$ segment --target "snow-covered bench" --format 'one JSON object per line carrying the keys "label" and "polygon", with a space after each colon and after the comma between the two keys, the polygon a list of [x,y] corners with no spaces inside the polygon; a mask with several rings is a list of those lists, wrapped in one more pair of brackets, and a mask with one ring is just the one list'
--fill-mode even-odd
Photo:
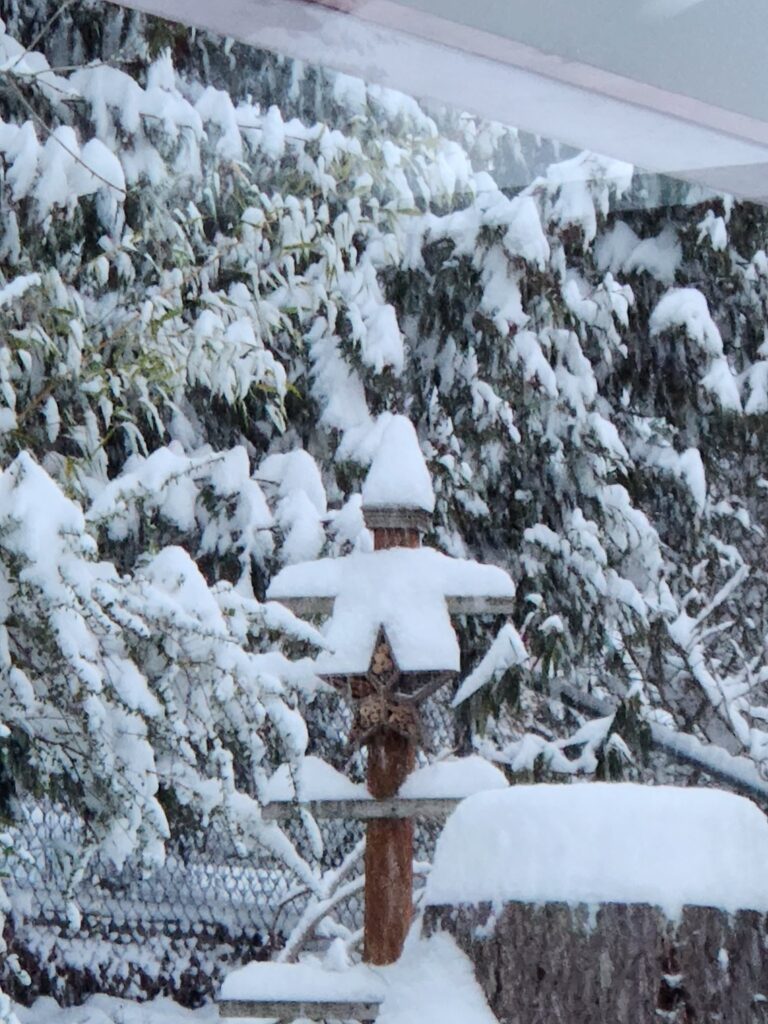
{"label": "snow-covered bench", "polygon": [[259,962],[250,964],[228,975],[222,986],[218,1002],[220,1016],[230,1018],[270,1018],[286,1024],[300,1018],[319,1021],[330,1019],[374,1021],[384,996],[384,983],[376,971],[364,965],[357,965],[338,971],[330,970],[318,964],[287,964]]}

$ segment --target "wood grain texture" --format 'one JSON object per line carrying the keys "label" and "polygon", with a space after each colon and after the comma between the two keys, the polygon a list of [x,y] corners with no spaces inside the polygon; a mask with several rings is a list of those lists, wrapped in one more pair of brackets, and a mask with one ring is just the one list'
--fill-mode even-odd
{"label": "wood grain texture", "polygon": [[[366,963],[381,965],[393,963],[398,959],[413,917],[413,822],[407,819],[381,819],[369,821],[366,834],[365,871],[364,959]],[[384,732],[374,736],[368,746],[367,788],[376,799],[391,799],[415,765],[415,749],[405,738],[390,732]]]}
{"label": "wood grain texture", "polygon": [[320,1021],[328,1019],[343,1020],[374,1021],[378,1015],[379,1003],[374,1001],[359,1002],[337,1001],[269,1001],[247,1000],[222,1000],[218,1002],[219,1015],[223,1018],[260,1018],[288,1022],[303,1018],[315,1021]]}
{"label": "wood grain texture", "polygon": [[307,809],[317,819],[365,820],[388,819],[444,819],[453,811],[462,798],[411,798],[407,799],[395,797],[390,799],[376,800],[324,800],[312,801],[302,804],[293,801],[277,802],[266,805],[261,812],[265,820],[286,820],[296,817],[302,809]]}
{"label": "wood grain texture", "polygon": [[471,960],[478,980],[500,1024],[702,1024],[765,1024],[768,1020],[768,935],[765,916],[750,910],[732,915],[707,907],[685,907],[678,922],[668,920],[658,908],[639,904],[568,905],[507,903],[495,912],[490,905],[426,908],[424,926],[426,934],[447,930]]}
{"label": "wood grain texture", "polygon": [[[511,614],[515,608],[515,598],[499,597],[458,597],[449,595],[445,598],[450,615],[482,614],[495,615]],[[316,616],[327,617],[331,615],[333,610],[334,598],[320,597],[283,597],[275,600],[299,616]]]}

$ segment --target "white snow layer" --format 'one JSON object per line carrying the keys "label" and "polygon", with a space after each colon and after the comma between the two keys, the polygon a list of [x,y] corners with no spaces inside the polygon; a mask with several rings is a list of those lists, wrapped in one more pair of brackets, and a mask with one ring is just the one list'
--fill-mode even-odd
{"label": "white snow layer", "polygon": [[309,453],[300,449],[286,453],[269,455],[260,465],[256,476],[263,482],[273,483],[278,486],[278,497],[276,519],[284,534],[282,557],[287,564],[313,559],[320,553],[326,538],[323,523],[327,510],[326,496],[318,466]]}
{"label": "white snow layer", "polygon": [[166,998],[159,998],[146,1002],[138,1002],[98,994],[91,997],[81,1006],[62,1008],[50,997],[39,997],[31,1007],[13,1006],[20,1024],[218,1024],[219,1016],[217,1008],[212,1004],[196,1010],[189,1010]]}
{"label": "white snow layer", "polygon": [[654,308],[649,324],[651,337],[676,327],[683,327],[688,337],[710,356],[709,370],[701,379],[701,385],[715,397],[724,409],[739,411],[742,407],[738,380],[724,355],[722,338],[718,328],[711,316],[705,296],[697,288],[676,288],[667,292]]}
{"label": "white snow layer", "polygon": [[[490,789],[506,788],[508,784],[503,772],[481,756],[472,755],[461,758],[447,758],[419,768],[410,774],[397,794],[404,799],[462,799],[475,793]],[[300,760],[297,767],[283,763],[273,774],[266,785],[264,796],[265,802],[287,802],[297,799],[303,802],[316,801],[333,801],[373,799],[364,784],[355,783],[320,758],[309,754]]]}
{"label": "white snow layer", "polygon": [[385,969],[388,985],[385,998],[378,1015],[377,1024],[497,1024],[497,1020],[489,1008],[469,960],[457,947],[452,937],[444,933],[438,933],[426,939],[417,937],[414,930],[407,940],[403,954],[397,964]]}
{"label": "white snow layer", "polygon": [[641,239],[625,222],[618,222],[597,241],[595,251],[598,267],[603,271],[608,270],[614,274],[621,272],[628,273],[645,271],[665,285],[673,284],[677,270],[682,260],[682,248],[676,231],[671,227],[665,227],[658,236]]}
{"label": "white snow layer", "polygon": [[[347,997],[351,999],[383,998],[378,1017],[379,1024],[498,1024],[488,1007],[470,962],[447,934],[437,934],[427,939],[420,938],[414,930],[408,938],[403,956],[392,967],[376,968],[359,967],[337,971],[318,965],[253,964],[233,973],[224,981],[221,998],[304,998],[305,986],[312,985],[315,993],[327,985],[327,996],[315,995],[315,999]],[[196,1010],[184,1009],[165,997],[139,1003],[96,994],[79,1007],[60,1008],[52,998],[39,998],[31,1008],[13,1006],[21,1024],[213,1024],[219,1020],[218,1009],[213,1004]],[[254,980],[259,987],[256,991],[252,988]],[[296,981],[302,976],[301,987]]]}
{"label": "white snow layer", "polygon": [[303,802],[324,800],[367,799],[370,795],[363,784],[355,783],[322,759],[311,755],[301,758],[297,768],[288,764],[281,764],[268,781],[264,794],[265,802],[287,802],[297,799]]}
{"label": "white snow layer", "polygon": [[490,682],[496,682],[512,667],[525,664],[528,659],[527,650],[514,625],[509,621],[502,628],[488,651],[481,661],[459,687],[452,702],[452,706],[456,707],[482,687]]}
{"label": "white snow layer", "polygon": [[274,577],[267,591],[268,600],[277,600],[301,597],[335,598],[333,613],[324,631],[329,650],[320,654],[316,663],[318,672],[327,674],[364,673],[368,668],[379,628],[384,627],[399,666],[403,671],[460,670],[458,641],[451,624],[446,603],[446,597],[514,597],[514,583],[502,568],[449,557],[432,549],[396,549],[354,554],[341,558],[320,560],[286,567]]}
{"label": "white snow layer", "polygon": [[699,344],[703,351],[713,356],[722,356],[723,352],[722,339],[718,328],[712,319],[705,296],[695,288],[676,288],[667,292],[658,303],[654,309],[650,319],[650,332],[652,337],[666,330],[682,325],[691,339]]}
{"label": "white snow layer", "polygon": [[435,500],[430,476],[423,457],[415,430],[410,420],[403,416],[393,416],[384,431],[362,489],[363,508],[400,507],[423,509],[431,514],[434,510]]}
{"label": "white snow layer", "polygon": [[509,784],[503,772],[484,758],[476,754],[461,758],[450,758],[432,763],[414,771],[401,786],[398,795],[407,799],[442,799],[463,798],[479,792],[508,788]]}
{"label": "white snow layer", "polygon": [[427,883],[426,900],[431,905],[503,901],[588,903],[619,902],[653,904],[674,917],[684,905],[713,906],[731,912],[741,909],[768,910],[768,820],[750,800],[719,790],[611,783],[582,783],[570,785],[515,786],[504,792],[484,792],[464,800],[448,820],[436,848],[434,866]]}
{"label": "white snow layer", "polygon": [[488,1007],[469,960],[458,948],[450,936],[440,933],[426,939],[420,938],[414,928],[409,936],[401,959],[392,966],[375,968],[359,965],[341,970],[333,970],[316,962],[293,964],[255,963],[234,972],[225,979],[220,994],[221,999],[303,1000],[307,1002],[340,999],[361,1001],[382,1000],[377,1021],[381,1024],[497,1024],[496,1019]]}
{"label": "white snow layer", "polygon": [[225,1000],[293,1000],[309,1002],[318,1002],[339,1000],[360,1001],[377,1001],[383,998],[386,986],[379,972],[361,963],[342,970],[332,970],[318,962],[288,964],[268,962],[253,962],[228,974],[222,985],[219,998]]}

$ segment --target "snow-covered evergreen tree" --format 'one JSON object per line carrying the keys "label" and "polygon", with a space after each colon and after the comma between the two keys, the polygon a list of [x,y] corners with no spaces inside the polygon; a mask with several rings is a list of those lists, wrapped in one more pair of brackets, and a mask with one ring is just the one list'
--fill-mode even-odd
{"label": "snow-covered evergreen tree", "polygon": [[[406,413],[417,426],[438,493],[434,541],[445,550],[505,564],[518,582],[519,608],[461,691],[475,695],[476,740],[515,772],[612,773],[635,770],[652,726],[689,737],[714,770],[739,754],[765,770],[768,694],[763,444],[768,406],[768,266],[765,213],[752,206],[632,174],[632,168],[585,153],[563,158],[510,129],[447,112],[432,113],[389,91],[101,4],[8,0],[0,46],[5,78],[0,97],[0,401],[2,661],[0,765],[5,793],[43,789],[92,815],[94,845],[120,859],[131,848],[158,856],[173,806],[226,816],[245,838],[278,847],[308,885],[317,880],[283,835],[259,821],[259,788],[277,758],[300,758],[306,738],[296,706],[314,683],[309,666],[276,653],[306,654],[319,639],[312,629],[258,602],[275,566],[364,543],[358,486],[390,413]],[[563,689],[601,702],[607,712],[593,719],[562,704]],[[481,660],[498,624],[488,622],[479,633],[464,629],[466,648]],[[533,179],[522,191],[499,187],[510,164]]]}

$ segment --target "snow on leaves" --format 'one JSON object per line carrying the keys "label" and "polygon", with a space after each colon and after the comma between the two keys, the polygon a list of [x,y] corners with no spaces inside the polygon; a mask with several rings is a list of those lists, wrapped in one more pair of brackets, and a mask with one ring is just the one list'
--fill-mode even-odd
{"label": "snow on leaves", "polygon": [[[611,720],[582,721],[549,695],[564,681],[712,745],[766,762],[766,580],[762,418],[768,408],[768,270],[758,213],[719,200],[641,209],[648,197],[626,166],[587,153],[546,164],[545,150],[511,129],[444,112],[437,121],[397,93],[244,52],[235,77],[215,45],[206,51],[217,72],[203,83],[193,62],[136,48],[138,73],[100,63],[65,72],[2,34],[0,48],[12,84],[52,130],[50,135],[13,96],[0,106],[0,323],[0,454],[9,496],[25,472],[44,485],[69,532],[48,539],[80,589],[34,562],[34,539],[8,518],[0,549],[9,580],[27,566],[24,600],[6,621],[10,727],[27,706],[48,708],[46,656],[73,669],[55,676],[84,749],[106,758],[87,722],[115,731],[138,721],[135,788],[153,809],[161,776],[203,814],[229,813],[247,837],[264,836],[257,811],[265,744],[277,736],[285,757],[298,758],[305,737],[293,701],[312,673],[269,651],[276,634],[320,642],[310,627],[255,601],[274,566],[313,558],[329,549],[365,551],[357,485],[391,413],[406,413],[416,428],[434,480],[436,541],[451,554],[506,564],[519,585],[520,612],[470,679],[509,700],[485,730],[491,744],[513,751],[515,769],[592,772],[609,746],[626,762],[634,755]],[[136,842],[162,837],[162,818],[132,818],[140,800],[130,796],[125,827]],[[507,166],[537,175],[519,192],[500,187]],[[41,745],[41,769],[54,776],[66,754]],[[195,711],[178,736],[167,729],[170,707]],[[110,833],[115,793],[104,796],[103,833]]]}
{"label": "snow on leaves", "polygon": [[[88,811],[92,838],[83,863],[96,851],[118,866],[138,851],[148,860],[161,858],[169,829],[163,791],[205,821],[218,814],[243,844],[263,843],[289,865],[307,885],[314,885],[314,873],[277,826],[261,821],[260,795],[272,769],[276,742],[280,757],[296,763],[307,743],[306,725],[296,708],[296,693],[311,693],[316,679],[308,662],[290,662],[274,649],[262,654],[253,649],[268,629],[323,644],[319,637],[283,610],[272,610],[223,582],[211,588],[185,550],[171,545],[139,560],[131,574],[121,576],[109,562],[100,561],[82,511],[28,455],[19,456],[0,477],[3,513],[0,522],[0,571],[2,575],[2,629],[0,637],[4,683],[0,717],[8,731],[28,744],[29,768],[52,796],[73,799]],[[195,505],[194,494],[179,489],[183,480],[194,480],[202,466],[169,451],[163,464],[157,452],[152,467],[136,466],[120,488],[102,494],[95,518],[104,525],[112,514],[121,532],[131,500],[155,473],[155,497],[173,482],[166,512],[180,522]],[[206,467],[225,495],[232,486],[234,457]]]}

